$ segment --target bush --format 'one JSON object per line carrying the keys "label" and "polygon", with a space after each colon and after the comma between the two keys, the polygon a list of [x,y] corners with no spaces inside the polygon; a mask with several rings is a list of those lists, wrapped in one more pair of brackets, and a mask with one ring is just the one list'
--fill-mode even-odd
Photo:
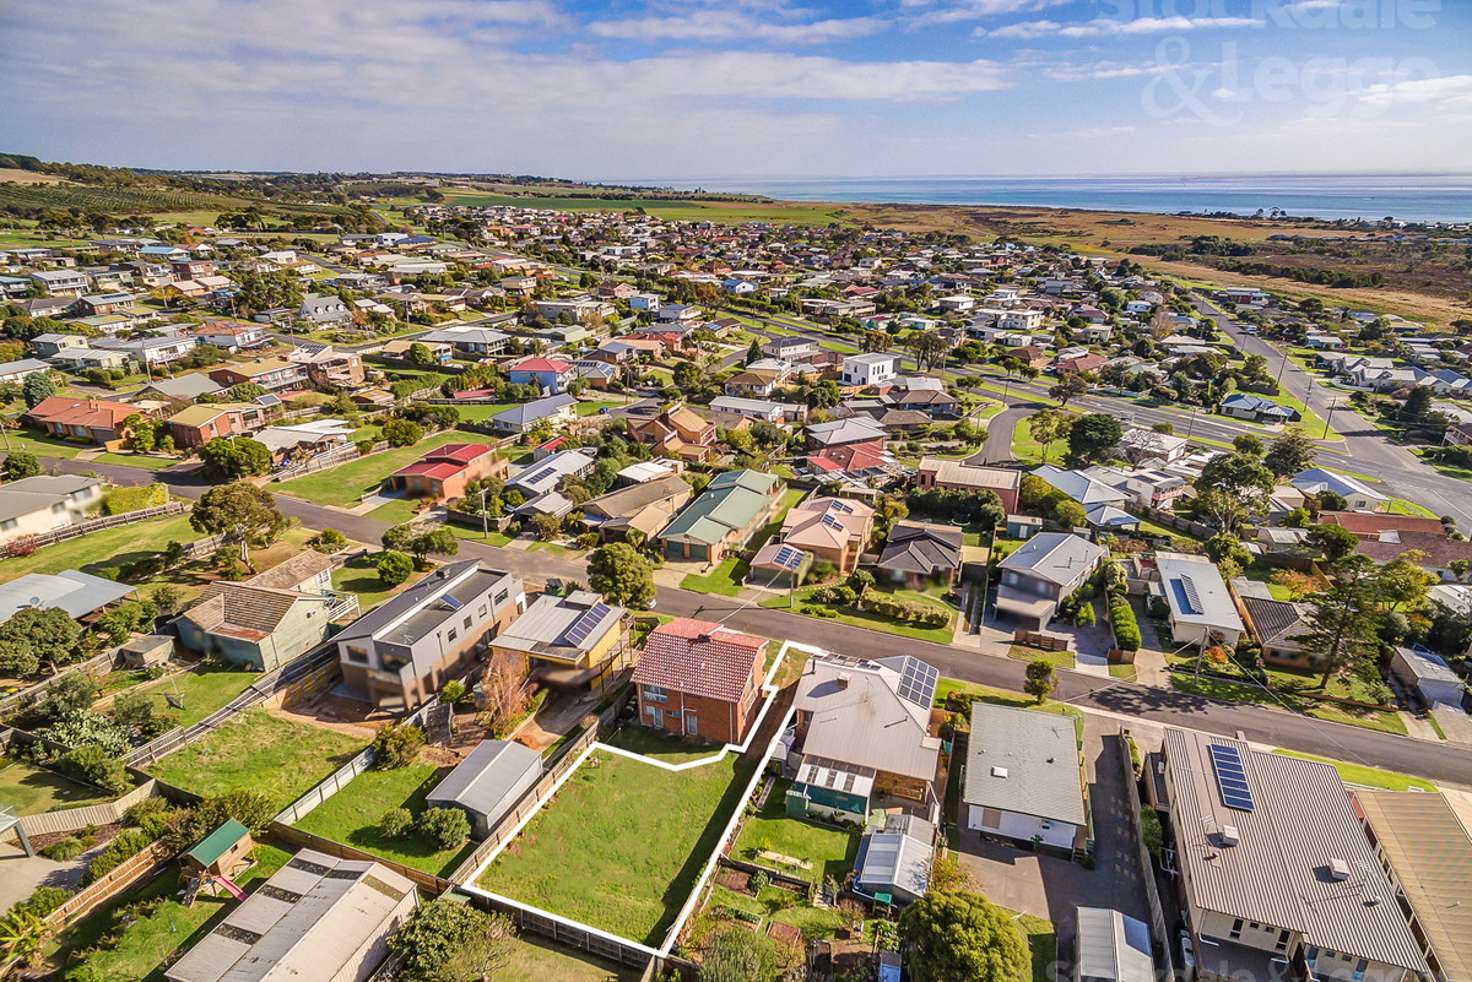
{"label": "bush", "polygon": [[440,702],[453,708],[465,699],[467,691],[464,682],[458,679],[451,679],[444,684],[440,693]]}
{"label": "bush", "polygon": [[381,581],[388,586],[396,586],[405,582],[414,571],[413,559],[404,553],[392,549],[383,553],[376,562],[376,570]]}
{"label": "bush", "polygon": [[56,841],[39,850],[42,855],[54,861],[63,862],[73,860],[91,847],[96,839],[90,835],[83,836],[71,835]]}
{"label": "bush", "polygon": [[341,532],[331,528],[326,528],[319,535],[310,540],[308,544],[316,551],[326,554],[334,553],[346,545],[347,539]]}
{"label": "bush", "polygon": [[412,830],[414,826],[414,820],[412,814],[407,808],[399,807],[390,810],[383,815],[379,823],[379,832],[387,838],[400,838]]}
{"label": "bush", "polygon": [[232,818],[244,825],[254,834],[258,834],[267,827],[278,810],[264,793],[248,789],[240,789],[207,798],[193,809],[193,823],[199,839]]}
{"label": "bush", "polygon": [[1116,646],[1123,651],[1137,651],[1141,644],[1141,633],[1132,607],[1125,597],[1115,595],[1110,598],[1110,614]]}
{"label": "bush", "polygon": [[118,834],[90,863],[84,877],[84,885],[94,882],[107,874],[129,858],[147,848],[154,840],[139,828],[127,828]]}
{"label": "bush", "polygon": [[127,826],[139,828],[155,839],[162,834],[170,819],[179,812],[165,798],[154,796],[145,799],[129,808],[124,816],[124,822]]}
{"label": "bush", "polygon": [[11,911],[38,917],[45,917],[53,912],[73,896],[73,892],[64,888],[55,886],[39,886],[27,899],[14,906]]}
{"label": "bush", "polygon": [[425,745],[425,733],[420,727],[407,723],[397,723],[386,726],[377,733],[371,746],[375,753],[374,767],[381,769],[392,769],[404,767],[414,762],[419,751]]}
{"label": "bush", "polygon": [[1096,622],[1096,616],[1093,604],[1090,602],[1082,602],[1078,608],[1074,618],[1075,625],[1082,626],[1093,626]]}
{"label": "bush", "polygon": [[458,847],[469,837],[470,829],[469,820],[461,809],[440,807],[427,809],[418,821],[418,831],[431,841],[438,849],[446,850]]}
{"label": "bush", "polygon": [[94,785],[115,794],[120,794],[132,788],[132,781],[121,758],[96,745],[77,747],[59,756],[54,763],[55,770],[73,779]]}

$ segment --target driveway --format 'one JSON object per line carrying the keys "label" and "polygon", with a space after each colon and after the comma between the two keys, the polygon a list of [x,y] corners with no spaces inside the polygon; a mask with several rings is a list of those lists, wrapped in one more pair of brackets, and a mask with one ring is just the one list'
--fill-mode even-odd
{"label": "driveway", "polygon": [[1071,950],[1075,905],[1111,906],[1126,914],[1148,922],[1148,909],[1127,817],[1129,797],[1135,790],[1124,781],[1118,750],[1105,748],[1103,734],[1117,732],[1118,723],[1086,716],[1084,749],[1095,836],[1095,867],[1092,871],[1068,860],[982,839],[979,834],[962,829],[957,858],[977,889],[989,899],[1008,908],[1052,920],[1057,930],[1060,954]]}

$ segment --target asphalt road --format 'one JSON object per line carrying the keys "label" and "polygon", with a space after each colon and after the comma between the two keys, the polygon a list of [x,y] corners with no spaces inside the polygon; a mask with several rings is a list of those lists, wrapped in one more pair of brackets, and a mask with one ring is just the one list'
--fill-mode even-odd
{"label": "asphalt road", "polygon": [[[1256,742],[1422,775],[1433,780],[1472,788],[1472,750],[1427,742],[1250,705],[1222,703],[1170,689],[1153,688],[1063,671],[1054,697],[1083,707],[1246,739]],[[882,658],[904,653],[925,659],[949,677],[1019,692],[1023,690],[1024,663],[933,643],[908,639],[779,610],[757,607],[739,600],[661,586],[657,593],[656,609],[661,613],[708,618],[761,636],[788,639],[859,657]],[[481,559],[522,576],[539,580],[550,577],[586,581],[586,565],[547,552],[500,548],[462,539],[459,555]],[[356,541],[376,544],[389,524],[280,494],[275,498],[282,511],[311,529],[335,528]],[[179,497],[196,498],[207,489],[187,468],[155,473],[142,469],[82,461],[48,460],[48,466],[66,473],[96,472],[120,484],[137,485],[163,479]]]}

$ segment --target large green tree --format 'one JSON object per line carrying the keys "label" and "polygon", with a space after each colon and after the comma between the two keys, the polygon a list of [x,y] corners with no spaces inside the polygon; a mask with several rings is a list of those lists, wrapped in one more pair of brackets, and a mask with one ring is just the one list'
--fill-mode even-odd
{"label": "large green tree", "polygon": [[42,666],[60,667],[74,662],[79,656],[80,625],[62,608],[25,607],[19,610],[0,626],[0,672],[14,676],[28,676],[36,674]]}
{"label": "large green tree", "polygon": [[1307,595],[1304,600],[1309,610],[1305,618],[1306,631],[1294,637],[1322,673],[1319,688],[1326,688],[1333,676],[1360,661],[1374,656],[1378,652],[1377,634],[1380,618],[1373,562],[1364,556],[1349,556],[1337,566],[1329,587]]}
{"label": "large green tree", "polygon": [[37,458],[34,454],[23,451],[12,451],[5,457],[3,473],[6,480],[13,481],[39,475],[41,471],[41,467]]}
{"label": "large green tree", "polygon": [[651,566],[648,561],[627,543],[614,543],[599,548],[589,555],[587,564],[590,586],[611,602],[634,608],[648,609],[654,601],[655,589]]}
{"label": "large green tree", "polygon": [[961,891],[934,891],[905,908],[899,922],[901,945],[911,977],[917,982],[1022,982],[1030,976],[1031,962],[1026,941],[1008,913],[978,894]]}
{"label": "large green tree", "polygon": [[1095,413],[1082,416],[1074,422],[1068,434],[1070,456],[1075,463],[1081,464],[1088,463],[1117,444],[1122,436],[1122,429],[1118,419],[1109,414]]}
{"label": "large green tree", "polygon": [[190,524],[195,530],[205,533],[222,535],[227,541],[240,544],[242,562],[250,566],[248,547],[265,547],[275,541],[288,525],[287,520],[274,503],[272,496],[261,488],[243,480],[210,489],[195,504],[190,516]]}
{"label": "large green tree", "polygon": [[259,441],[241,436],[224,438],[216,437],[200,448],[199,454],[203,462],[203,472],[207,479],[216,482],[237,480],[241,478],[266,474],[271,470],[272,459],[269,449]]}
{"label": "large green tree", "polygon": [[407,921],[389,940],[389,948],[401,958],[399,976],[411,982],[474,982],[497,977],[506,965],[515,931],[509,918],[501,914],[487,914],[469,905],[442,898],[420,905]]}
{"label": "large green tree", "polygon": [[1284,431],[1273,441],[1263,461],[1275,476],[1280,479],[1291,476],[1311,467],[1317,455],[1317,444],[1298,427],[1293,427]]}

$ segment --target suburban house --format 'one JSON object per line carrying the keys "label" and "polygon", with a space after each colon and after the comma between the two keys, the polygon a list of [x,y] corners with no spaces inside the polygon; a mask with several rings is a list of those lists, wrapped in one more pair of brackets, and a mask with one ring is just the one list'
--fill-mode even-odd
{"label": "suburban house", "polygon": [[1297,668],[1312,668],[1311,659],[1298,638],[1309,630],[1306,605],[1274,599],[1265,584],[1240,577],[1231,582],[1232,591],[1247,634],[1260,645],[1262,660],[1267,664]]}
{"label": "suburban house", "polygon": [[166,421],[166,426],[177,447],[197,448],[216,438],[252,433],[266,425],[267,408],[255,403],[201,403],[186,407]]}
{"label": "suburban house", "polygon": [[353,622],[335,637],[345,686],[382,710],[411,709],[420,705],[447,682],[468,670],[493,638],[527,607],[522,581],[509,573],[482,566],[477,559],[443,565]]}
{"label": "suburban house", "polygon": [[304,848],[227,914],[206,936],[162,972],[172,982],[230,982],[247,979],[312,978],[338,980],[367,980],[389,956],[388,938],[411,917],[419,901],[414,882],[374,861],[343,859]]}
{"label": "suburban house", "polygon": [[577,449],[569,449],[559,451],[525,467],[506,483],[506,489],[519,489],[529,500],[554,492],[564,477],[577,478],[590,472],[596,463],[594,458]]}
{"label": "suburban house", "polygon": [[666,558],[673,560],[688,560],[718,563],[729,553],[739,551],[772,515],[785,488],[785,483],[777,476],[750,470],[724,471],[715,476],[702,494],[683,509],[659,535]]}
{"label": "suburban house", "polygon": [[103,488],[96,478],[70,475],[38,475],[13,481],[0,485],[0,545],[27,536],[48,533],[83,520],[88,512],[100,505],[103,497]]}
{"label": "suburban house", "polygon": [[1450,537],[1444,532],[1395,531],[1388,530],[1373,538],[1361,537],[1356,547],[1356,552],[1382,564],[1410,552],[1415,552],[1414,560],[1418,566],[1446,581],[1453,582],[1459,578],[1455,568],[1465,561],[1472,562],[1472,543]]}
{"label": "suburban house", "polygon": [[307,368],[299,363],[279,358],[265,358],[253,361],[224,365],[210,370],[208,374],[215,381],[226,387],[252,382],[271,392],[308,387]]}
{"label": "suburban house", "polygon": [[649,635],[633,675],[639,720],[643,725],[684,736],[737,745],[745,738],[760,696],[768,640],[728,629],[716,623],[681,617],[655,628]]}
{"label": "suburban house", "polygon": [[1073,853],[1087,838],[1087,823],[1080,758],[1074,720],[1068,716],[979,702],[972,702],[962,798],[965,809],[965,828],[983,834]]}
{"label": "suburban house", "polygon": [[1415,692],[1420,700],[1428,707],[1443,705],[1460,710],[1466,693],[1464,680],[1444,659],[1421,646],[1401,646],[1394,647],[1389,665],[1389,672],[1407,689]]}
{"label": "suburban house", "polygon": [[[1085,478],[1103,483],[1127,495],[1127,501],[1141,508],[1168,509],[1175,500],[1186,495],[1189,489],[1187,481],[1181,475],[1159,469],[1139,469],[1127,471],[1104,465],[1094,465],[1080,472]],[[1117,528],[1120,523],[1128,527],[1128,522],[1116,516]]]}
{"label": "suburban house", "polygon": [[922,489],[936,488],[973,493],[989,490],[998,496],[1005,512],[1009,514],[1017,511],[1022,473],[1018,470],[980,466],[965,461],[928,457],[923,457],[920,461],[916,477],[917,484]]}
{"label": "suburban house", "polygon": [[31,351],[39,358],[45,359],[50,358],[68,349],[83,348],[87,346],[87,337],[77,334],[51,333],[43,333],[32,338],[29,343]]}
{"label": "suburban house", "polygon": [[498,456],[492,445],[455,443],[445,445],[428,452],[417,461],[394,472],[385,481],[385,489],[390,492],[397,492],[409,497],[426,498],[436,501],[451,501],[464,497],[467,484],[473,480],[504,479],[509,471],[507,459]]}
{"label": "suburban house", "polygon": [[710,402],[709,409],[714,413],[732,417],[766,421],[775,424],[790,422],[801,422],[806,416],[807,410],[805,405],[772,402],[768,400],[743,398],[735,396],[718,396]]}
{"label": "suburban house", "polygon": [[775,358],[794,363],[804,361],[815,355],[821,350],[817,341],[797,336],[778,337],[768,341],[761,346],[762,353],[770,358]]}
{"label": "suburban house", "polygon": [[1223,415],[1265,423],[1287,423],[1301,420],[1301,414],[1298,410],[1283,406],[1264,397],[1244,392],[1236,392],[1223,399],[1219,405],[1219,411]]}
{"label": "suburban house", "polygon": [[1085,584],[1108,555],[1104,548],[1070,532],[1047,531],[1035,534],[1000,563],[996,609],[1039,630],[1045,629],[1055,615],[1059,604]]}
{"label": "suburban house", "polygon": [[1443,793],[1414,793],[1357,788],[1351,794],[1366,835],[1395,890],[1395,896],[1436,982],[1472,977],[1472,833]]}
{"label": "suburban house", "polygon": [[104,400],[53,395],[44,399],[24,415],[33,423],[53,435],[65,438],[86,440],[107,446],[119,444],[132,432],[124,424],[127,417],[146,413],[137,406]]}
{"label": "suburban house", "polygon": [[895,813],[887,816],[882,826],[871,828],[862,836],[854,863],[853,890],[880,903],[904,904],[923,898],[929,886],[930,872],[934,857],[935,828],[931,823],[920,817],[907,813]]}
{"label": "suburban house", "polygon": [[491,642],[494,653],[524,659],[533,678],[547,684],[568,688],[589,688],[603,686],[612,674],[626,667],[630,653],[626,607],[604,603],[599,594],[579,589],[563,597],[544,593]]}
{"label": "suburban house", "polygon": [[256,322],[247,322],[220,320],[207,323],[194,329],[193,334],[205,344],[231,352],[266,345],[270,340],[270,331],[267,326]]}
{"label": "suburban house", "polygon": [[649,417],[630,415],[626,417],[629,438],[648,446],[656,455],[677,457],[694,461],[707,461],[715,456],[716,427],[691,409],[677,405]]}
{"label": "suburban house", "polygon": [[918,522],[902,521],[893,526],[879,556],[876,566],[881,576],[891,582],[922,590],[935,581],[954,582],[960,570],[964,535],[959,527]]}
{"label": "suburban house", "polygon": [[144,386],[137,394],[137,398],[192,404],[202,396],[214,395],[223,391],[224,387],[200,371],[153,381]]}
{"label": "suburban house", "polygon": [[751,581],[762,583],[768,582],[758,571],[764,566],[774,563],[783,546],[808,553],[816,559],[831,563],[841,575],[854,571],[873,533],[875,511],[873,507],[858,500],[818,496],[814,496],[792,506],[784,517],[781,532],[761,548],[752,561]]}
{"label": "suburban house", "polygon": [[351,320],[352,312],[338,296],[331,294],[322,295],[306,293],[296,313],[299,318],[317,324],[341,324]]}
{"label": "suburban house", "polygon": [[1137,466],[1153,460],[1163,464],[1175,462],[1189,452],[1189,442],[1186,438],[1136,426],[1126,428],[1116,448],[1128,461]]}
{"label": "suburban house", "polygon": [[1060,469],[1051,465],[1044,465],[1031,472],[1049,485],[1082,506],[1088,523],[1097,528],[1132,528],[1138,526],[1139,520],[1124,510],[1124,506],[1134,496],[1084,471]]}
{"label": "suburban house", "polygon": [[517,742],[490,739],[483,740],[427,794],[425,801],[427,807],[451,807],[461,809],[469,818],[472,838],[484,839],[499,821],[542,776],[542,758],[539,752]]}
{"label": "suburban house", "polygon": [[876,443],[882,448],[888,435],[880,425],[866,414],[852,417],[811,424],[805,427],[809,445],[815,448],[828,448],[857,443]]}
{"label": "suburban house", "polygon": [[184,358],[199,345],[199,339],[191,335],[168,337],[148,337],[131,339],[113,338],[96,339],[92,344],[94,348],[112,351],[122,354],[141,365],[145,364],[152,366],[166,365]]}
{"label": "suburban house", "polygon": [[54,607],[62,609],[75,620],[82,620],[133,595],[136,587],[76,570],[67,569],[54,574],[42,573],[27,573],[0,586],[0,623],[7,621],[19,610],[29,607],[45,608]]}
{"label": "suburban house", "polygon": [[354,389],[363,385],[365,376],[361,355],[357,351],[339,350],[327,345],[316,349],[296,348],[286,355],[287,360],[305,366],[308,382],[322,390]]}
{"label": "suburban house", "polygon": [[864,386],[885,384],[893,380],[897,374],[898,355],[880,352],[844,356],[840,378],[840,384],[848,386]]}
{"label": "suburban house", "polygon": [[507,367],[506,372],[509,381],[514,384],[530,384],[536,386],[549,396],[565,392],[567,385],[576,378],[577,373],[576,368],[572,363],[561,359],[535,356],[522,359]]}
{"label": "suburban house", "polygon": [[1071,982],[1155,982],[1158,976],[1154,960],[1150,928],[1146,923],[1112,908],[1079,905],[1075,907],[1075,962]]}
{"label": "suburban house", "polygon": [[678,511],[688,503],[693,493],[689,484],[677,474],[668,474],[651,480],[623,487],[588,501],[582,506],[585,524],[605,541],[625,540],[632,530],[647,540],[655,537]]}
{"label": "suburban house", "polygon": [[511,407],[493,416],[490,421],[494,430],[500,433],[523,434],[545,420],[555,429],[572,422],[576,417],[575,408],[577,401],[574,397],[564,392]]}
{"label": "suburban house", "polygon": [[865,825],[874,811],[914,814],[933,824],[939,819],[940,799],[936,786],[942,740],[929,732],[930,713],[939,672],[931,665],[910,656],[897,656],[875,661],[836,655],[818,655],[809,660],[798,680],[794,698],[795,724],[780,738],[787,755],[784,770],[796,773],[785,797],[788,816],[824,815]]}
{"label": "suburban house", "polygon": [[1254,750],[1245,742],[1167,727],[1161,757],[1179,877],[1175,877],[1198,973],[1205,982],[1220,982],[1239,977],[1265,978],[1286,977],[1364,982],[1405,982],[1430,974],[1421,949],[1395,899],[1395,890],[1362,830],[1349,795],[1334,768],[1328,764]]}
{"label": "suburban house", "polygon": [[1158,589],[1168,606],[1172,640],[1178,644],[1217,645],[1234,646],[1246,630],[1232,598],[1215,564],[1205,557],[1181,553],[1158,551],[1155,561],[1159,582],[1149,584],[1152,594]]}
{"label": "suburban house", "polygon": [[449,344],[456,354],[469,358],[481,358],[500,354],[505,348],[510,339],[508,334],[490,328],[472,325],[448,326],[429,332],[419,337],[421,341]]}
{"label": "suburban house", "polygon": [[29,376],[51,371],[53,366],[47,362],[37,358],[25,358],[0,364],[0,383],[19,383]]}
{"label": "suburban house", "polygon": [[1375,512],[1388,510],[1390,503],[1388,498],[1370,488],[1352,475],[1336,473],[1322,468],[1313,468],[1296,474],[1289,482],[1292,487],[1306,495],[1318,496],[1326,492],[1337,494],[1346,500],[1346,510],[1358,512]]}

